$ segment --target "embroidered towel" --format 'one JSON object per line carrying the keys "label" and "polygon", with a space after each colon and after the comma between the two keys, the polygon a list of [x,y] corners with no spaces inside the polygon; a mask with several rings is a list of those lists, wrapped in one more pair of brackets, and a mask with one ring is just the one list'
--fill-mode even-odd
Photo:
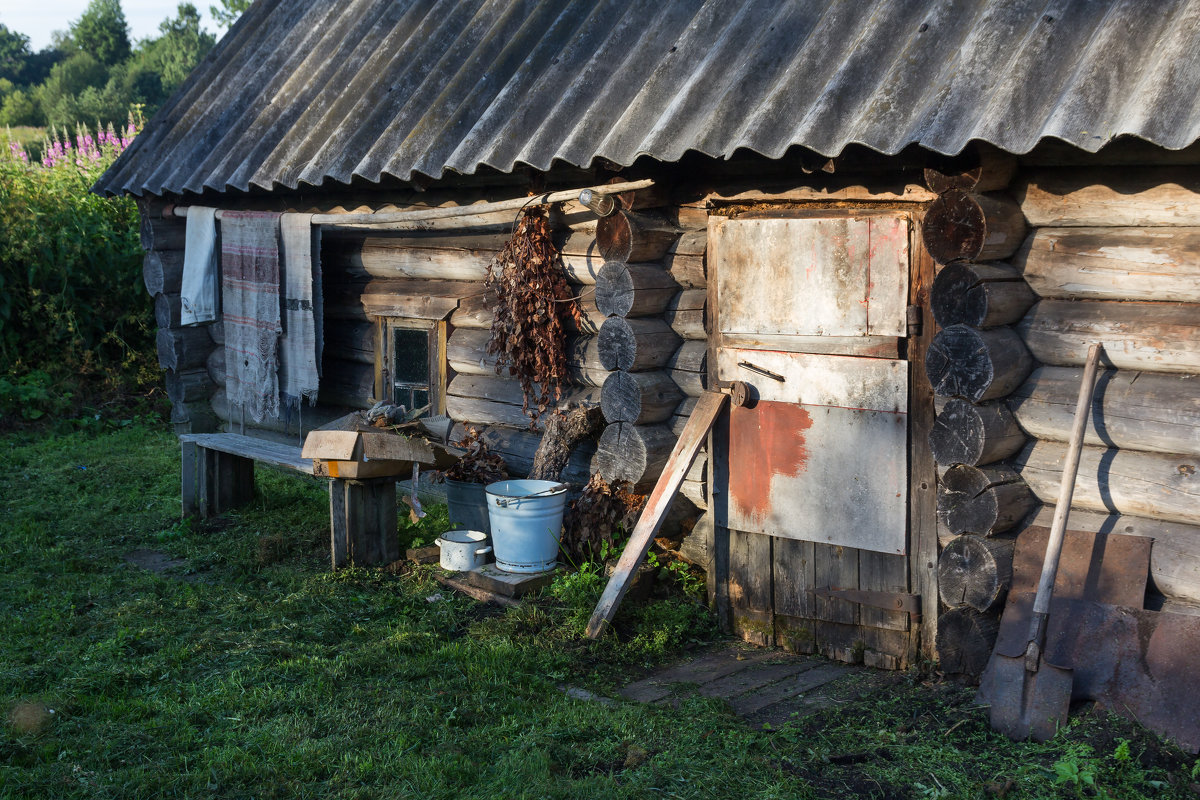
{"label": "embroidered towel", "polygon": [[319,383],[319,367],[322,342],[320,337],[321,299],[319,249],[320,227],[312,225],[311,214],[285,213],[281,219],[283,272],[283,334],[280,347],[280,389],[286,412],[297,409],[304,397],[311,405],[316,403]]}
{"label": "embroidered towel", "polygon": [[222,295],[226,367],[226,391],[230,405],[244,408],[255,422],[279,416],[278,347],[280,332],[280,275],[278,241],[280,214],[272,212],[238,212],[224,211],[222,215],[221,239]]}
{"label": "embroidered towel", "polygon": [[217,317],[217,266],[215,248],[215,209],[201,206],[190,206],[187,213],[185,247],[182,282],[180,324],[184,326],[203,324],[215,321]]}

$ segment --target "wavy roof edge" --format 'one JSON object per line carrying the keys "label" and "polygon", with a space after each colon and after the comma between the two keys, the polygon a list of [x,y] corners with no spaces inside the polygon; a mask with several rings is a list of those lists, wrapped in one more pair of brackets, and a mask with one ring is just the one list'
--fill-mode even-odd
{"label": "wavy roof edge", "polygon": [[392,179],[401,181],[568,165],[587,170],[602,161],[628,168],[642,157],[669,164],[694,153],[721,160],[746,152],[777,160],[795,147],[833,158],[855,144],[888,156],[915,145],[948,156],[978,141],[1021,156],[1052,139],[1093,154],[1118,138],[1135,138],[1172,151],[1200,141],[1200,3],[1186,0],[925,0],[827,4],[824,0],[759,0],[747,4],[705,0],[257,0],[93,188],[97,192],[159,195],[292,190]]}

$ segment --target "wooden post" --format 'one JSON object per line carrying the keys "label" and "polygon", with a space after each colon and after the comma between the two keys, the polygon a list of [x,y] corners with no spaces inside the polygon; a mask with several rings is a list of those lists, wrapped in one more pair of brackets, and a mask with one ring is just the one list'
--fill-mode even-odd
{"label": "wooden post", "polygon": [[196,453],[196,504],[200,517],[207,518],[217,516],[246,503],[253,499],[254,485],[254,460],[193,445]]}
{"label": "wooden post", "polygon": [[334,569],[347,565],[362,566],[379,566],[391,563],[400,558],[396,509],[396,480],[393,476],[362,480],[330,479],[331,537],[331,561]]}

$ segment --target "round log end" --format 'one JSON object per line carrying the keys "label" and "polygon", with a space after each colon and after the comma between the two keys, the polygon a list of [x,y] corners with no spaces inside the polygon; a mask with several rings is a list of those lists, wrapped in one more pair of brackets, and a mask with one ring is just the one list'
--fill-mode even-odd
{"label": "round log end", "polygon": [[960,189],[949,189],[941,194],[929,207],[922,223],[922,238],[926,248],[937,263],[946,264],[956,260],[973,260],[983,251],[987,229],[985,213],[975,199]]}
{"label": "round log end", "polygon": [[944,548],[938,562],[938,589],[942,602],[949,608],[968,606],[978,611],[987,611],[1000,603],[1007,591],[1011,578],[1012,541],[987,540],[973,535],[963,535],[955,538]]}
{"label": "round log end", "polygon": [[998,634],[999,624],[996,618],[967,607],[950,609],[938,618],[937,625],[936,648],[942,672],[961,676],[973,680],[978,680],[986,666]]}
{"label": "round log end", "polygon": [[947,156],[931,153],[924,168],[924,177],[927,187],[935,193],[940,194],[952,189],[970,191],[978,185],[983,172],[983,168],[977,147],[967,146],[959,155]]}
{"label": "round log end", "polygon": [[637,351],[637,341],[631,325],[623,318],[611,317],[602,324],[598,339],[598,351],[601,364],[605,370],[629,370],[634,365]]}
{"label": "round log end", "polygon": [[937,324],[944,328],[958,323],[979,327],[983,325],[988,313],[988,297],[980,287],[977,275],[969,264],[955,262],[947,265],[939,271],[933,282],[930,295],[931,310]]}
{"label": "round log end", "polygon": [[597,275],[595,289],[595,300],[598,310],[605,315],[623,317],[627,316],[632,308],[635,295],[635,286],[629,270],[623,262],[606,262]]}
{"label": "round log end", "polygon": [[992,383],[994,376],[993,365],[986,346],[978,330],[964,325],[953,325],[938,332],[926,353],[925,363],[926,372],[936,395],[947,397],[962,397],[974,402],[981,400]]}
{"label": "round log end", "polygon": [[633,249],[633,240],[634,234],[630,220],[625,211],[620,211],[609,216],[601,218],[597,221],[596,242],[601,255],[606,261],[623,262],[628,261]]}

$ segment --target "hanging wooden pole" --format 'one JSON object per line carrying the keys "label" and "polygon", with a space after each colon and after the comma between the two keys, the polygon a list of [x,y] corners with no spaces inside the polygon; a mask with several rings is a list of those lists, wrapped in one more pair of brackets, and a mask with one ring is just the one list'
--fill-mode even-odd
{"label": "hanging wooden pole", "polygon": [[[419,222],[437,219],[474,216],[504,211],[515,211],[527,206],[540,205],[577,200],[582,191],[589,190],[596,194],[617,194],[645,189],[654,185],[654,180],[645,179],[634,181],[551,192],[508,200],[462,206],[443,207],[406,211],[312,214],[312,224],[365,224],[370,225],[381,224]],[[173,209],[174,216],[186,217],[188,207],[178,206]],[[217,218],[221,219],[221,212],[217,211]]]}

